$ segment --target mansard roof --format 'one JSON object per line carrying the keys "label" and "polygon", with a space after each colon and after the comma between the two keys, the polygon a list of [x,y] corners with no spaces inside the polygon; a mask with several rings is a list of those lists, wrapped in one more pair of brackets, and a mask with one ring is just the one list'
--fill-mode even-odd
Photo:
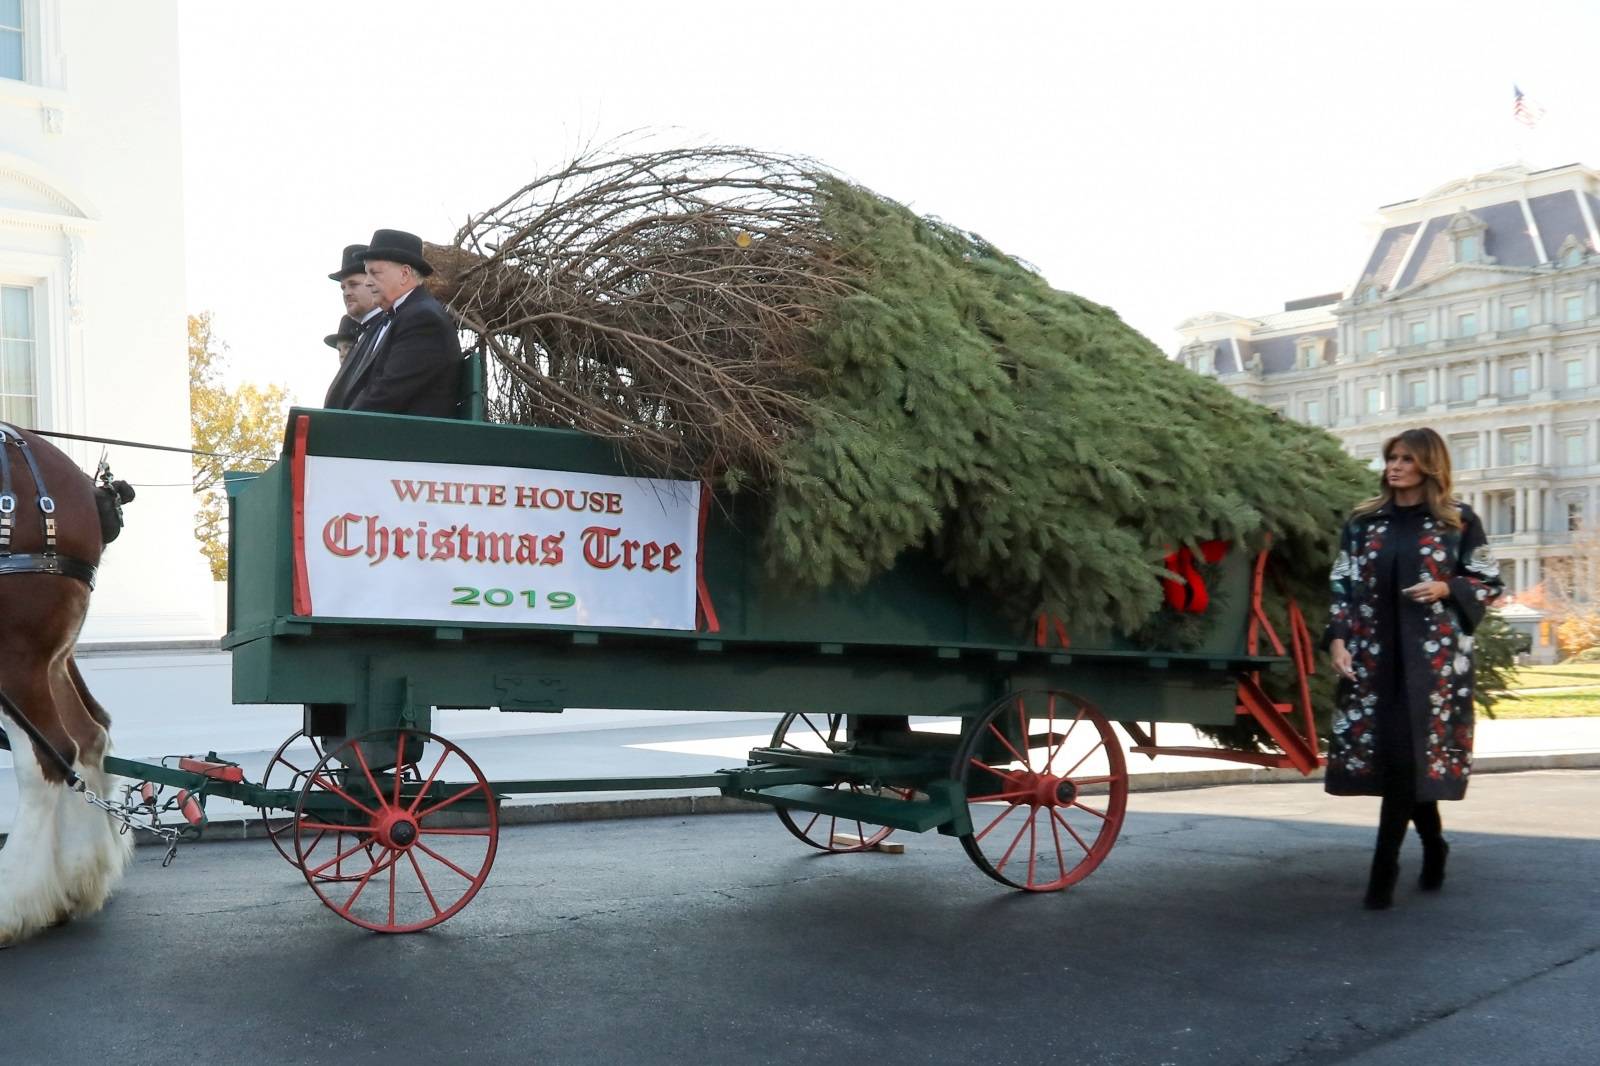
{"label": "mansard roof", "polygon": [[1393,292],[1428,282],[1456,264],[1450,222],[1465,216],[1482,225],[1482,263],[1495,267],[1526,270],[1552,264],[1570,237],[1590,252],[1598,251],[1594,220],[1600,216],[1600,201],[1588,190],[1596,173],[1574,165],[1533,172],[1514,166],[1446,184],[1422,199],[1392,204],[1380,210],[1391,223],[1380,232],[1369,255],[1358,290],[1374,282],[1385,292]]}
{"label": "mansard roof", "polygon": [[1327,365],[1336,360],[1337,336],[1334,328],[1324,328],[1264,337],[1223,337],[1210,342],[1212,367],[1217,375],[1228,375],[1244,370],[1258,371],[1265,376],[1295,370],[1298,364],[1297,348],[1300,342],[1307,339],[1323,339],[1322,360]]}

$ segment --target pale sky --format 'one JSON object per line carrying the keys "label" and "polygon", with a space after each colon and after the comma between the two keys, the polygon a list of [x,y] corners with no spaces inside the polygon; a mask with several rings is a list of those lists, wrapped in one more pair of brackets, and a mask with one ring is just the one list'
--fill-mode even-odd
{"label": "pale sky", "polygon": [[[1536,168],[1576,162],[1600,165],[1600,70],[1587,50],[1600,40],[1600,3],[1407,2],[1013,3],[764,2],[574,3],[408,0],[356,4],[287,0],[268,6],[180,0],[188,306],[213,312],[239,378],[285,384],[303,402],[318,404],[336,359],[321,342],[343,311],[332,281],[341,248],[387,226],[447,242],[464,219],[562,162],[580,143],[647,129],[667,140],[731,143],[813,156],[882,193],[975,232],[1038,267],[1052,284],[1109,305],[1170,353],[1179,320],[1208,309],[1262,315],[1295,298],[1347,288],[1358,278],[1377,207],[1518,159]],[[1531,135],[1510,119],[1513,81],[1548,111]]]}

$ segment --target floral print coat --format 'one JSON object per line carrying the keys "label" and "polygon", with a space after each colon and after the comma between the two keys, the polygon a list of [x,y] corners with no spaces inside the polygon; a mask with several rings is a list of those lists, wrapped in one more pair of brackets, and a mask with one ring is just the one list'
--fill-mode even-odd
{"label": "floral print coat", "polygon": [[[1325,787],[1335,795],[1382,795],[1384,780],[1379,754],[1378,704],[1389,695],[1382,690],[1380,658],[1399,655],[1416,772],[1417,800],[1462,799],[1470,772],[1474,723],[1472,633],[1504,586],[1479,518],[1465,505],[1459,505],[1463,527],[1453,531],[1427,513],[1419,523],[1399,523],[1391,506],[1347,522],[1332,571],[1330,620],[1322,645],[1343,638],[1351,655],[1355,681],[1340,680],[1332,724]],[[1398,589],[1422,581],[1447,582],[1451,595],[1429,605],[1401,597],[1393,604],[1380,591],[1379,558],[1401,549]],[[1415,544],[1387,544],[1404,525],[1415,531]],[[1388,619],[1398,617],[1398,633],[1391,633]]]}

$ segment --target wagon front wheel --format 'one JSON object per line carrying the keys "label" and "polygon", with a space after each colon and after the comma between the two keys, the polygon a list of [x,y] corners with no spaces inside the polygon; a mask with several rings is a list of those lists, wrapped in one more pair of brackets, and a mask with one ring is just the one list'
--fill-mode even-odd
{"label": "wagon front wheel", "polygon": [[[344,919],[364,928],[387,933],[413,932],[441,923],[462,909],[480,890],[493,864],[498,841],[497,798],[477,765],[455,744],[434,734],[405,730],[382,730],[353,738],[328,751],[306,774],[296,807],[293,834],[296,864],[323,903]],[[343,864],[344,880],[336,883],[323,875]]]}
{"label": "wagon front wheel", "polygon": [[[261,780],[262,789],[300,790],[308,779],[309,771],[325,754],[319,739],[298,729],[280,745],[268,761]],[[264,807],[259,809],[266,834],[278,852],[292,865],[298,865],[293,849],[293,831],[294,819],[277,816]],[[369,844],[362,852],[352,855],[348,862],[341,860],[315,877],[328,881],[357,881],[375,856]],[[336,832],[312,845],[313,856],[324,846],[332,849],[328,854],[342,854],[353,841],[346,833]],[[309,749],[307,753],[300,750],[302,745]]]}
{"label": "wagon front wheel", "polygon": [[[868,852],[893,834],[892,828],[848,818],[780,807],[777,811],[779,819],[792,835],[813,848],[830,853]],[[838,750],[846,743],[844,715],[795,712],[785,715],[776,726],[770,747],[822,752]],[[888,796],[909,801],[914,795],[913,790],[888,787],[874,788],[850,782],[838,782],[829,787],[834,790]]]}
{"label": "wagon front wheel", "polygon": [[1029,692],[1009,694],[976,718],[966,727],[951,773],[965,788],[972,829],[959,839],[978,868],[1001,883],[1029,891],[1043,892],[1061,890],[1083,880],[1102,862],[1114,844],[1125,817],[1128,779],[1124,755],[1111,724],[1095,706],[1069,693]]}

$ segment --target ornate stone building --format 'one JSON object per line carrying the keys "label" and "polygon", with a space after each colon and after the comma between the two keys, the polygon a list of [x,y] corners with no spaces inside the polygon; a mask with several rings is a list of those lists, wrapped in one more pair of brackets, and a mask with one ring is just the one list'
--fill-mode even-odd
{"label": "ornate stone building", "polygon": [[1547,561],[1570,555],[1575,535],[1600,519],[1600,186],[1600,172],[1575,164],[1540,171],[1508,166],[1379,209],[1381,227],[1364,267],[1347,292],[1290,303],[1282,312],[1251,318],[1216,313],[1193,316],[1178,327],[1185,341],[1176,357],[1195,371],[1215,377],[1236,393],[1336,434],[1357,458],[1376,458],[1383,439],[1403,428],[1428,424],[1450,442],[1458,491],[1483,517],[1512,592],[1526,592],[1544,580]]}
{"label": "ornate stone building", "polygon": [[[89,4],[52,0],[0,0],[0,420],[48,430],[175,445],[189,440],[177,15],[175,0],[133,4]],[[113,448],[110,455],[117,475],[144,487],[128,511],[128,527],[106,556],[82,640],[90,644],[170,642],[215,636],[211,583],[195,541],[187,456]],[[70,443],[63,445],[84,468],[93,471],[101,446]]]}

